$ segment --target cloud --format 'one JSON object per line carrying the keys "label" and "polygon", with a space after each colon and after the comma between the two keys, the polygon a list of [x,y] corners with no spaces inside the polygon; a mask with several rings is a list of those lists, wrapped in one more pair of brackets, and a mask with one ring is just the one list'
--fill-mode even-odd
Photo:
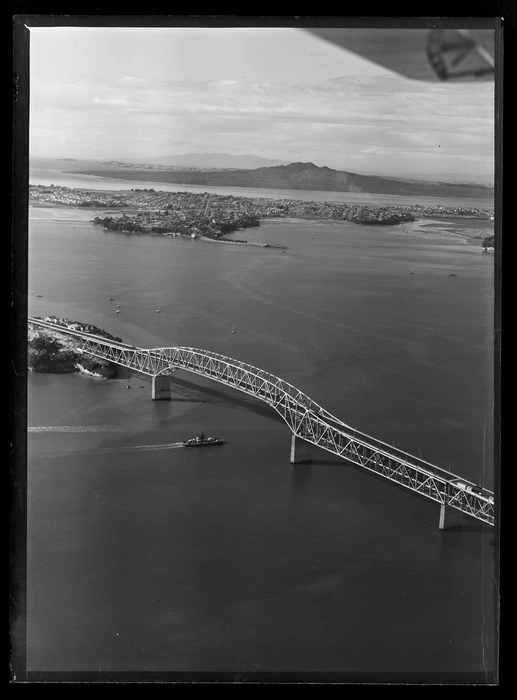
{"label": "cloud", "polygon": [[[342,154],[344,167],[348,157],[386,158],[390,155],[413,153],[432,159],[455,156],[459,159],[480,156],[489,160],[493,151],[494,101],[492,83],[436,84],[410,81],[394,76],[355,79],[351,76],[310,84],[252,82],[229,80],[208,81],[145,79],[128,76],[114,80],[78,79],[58,82],[48,78],[31,85],[31,141],[54,139],[68,129],[71,138],[81,135],[92,140],[98,150],[113,156],[148,155],[137,151],[136,138],[147,135],[142,147],[149,149],[155,133],[155,152],[177,134],[192,143],[217,145],[217,150],[242,149],[245,143],[253,144],[253,152],[274,150],[277,157],[294,152],[297,146],[302,158],[304,153],[336,156],[337,148]],[[85,152],[92,152],[85,140]]]}
{"label": "cloud", "polygon": [[121,84],[134,85],[142,85],[146,83],[147,81],[146,79],[142,77],[129,76],[125,76],[120,79]]}

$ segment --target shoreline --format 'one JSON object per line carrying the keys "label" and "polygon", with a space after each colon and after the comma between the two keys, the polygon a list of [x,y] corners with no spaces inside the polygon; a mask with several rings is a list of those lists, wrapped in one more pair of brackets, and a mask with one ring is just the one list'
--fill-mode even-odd
{"label": "shoreline", "polygon": [[[28,345],[27,368],[29,372],[44,374],[82,374],[96,379],[107,380],[115,376],[115,365],[106,360],[85,356],[93,362],[92,369],[88,369],[82,362],[82,353],[78,351],[73,338],[60,334],[58,330],[47,328],[39,328],[28,324]],[[40,340],[39,347],[34,347],[36,340]],[[111,335],[105,331],[98,329],[104,334]]]}
{"label": "shoreline", "polygon": [[[478,237],[469,235],[461,232],[454,232],[444,228],[436,229],[433,226],[444,226],[443,221],[425,217],[417,218],[412,222],[402,222],[396,226],[388,225],[384,228],[395,233],[405,233],[409,235],[413,234],[423,236],[447,237],[461,238],[466,241],[477,242],[481,243],[486,236],[482,235]],[[273,217],[270,219],[265,219],[262,224],[275,226],[285,224],[295,225],[301,223],[339,226],[351,222],[344,222],[338,219],[323,219],[304,217],[295,218],[293,217]],[[467,219],[467,217],[459,217],[448,217],[455,218],[455,222]],[[411,227],[412,230],[405,230],[400,227]]]}
{"label": "shoreline", "polygon": [[445,225],[443,221],[425,217],[423,217],[412,222],[413,231],[410,233],[426,236],[462,238],[465,242],[479,243],[481,247],[482,241],[487,237],[483,235],[477,236],[469,235],[461,231],[452,231],[447,228],[441,228]]}
{"label": "shoreline", "polygon": [[228,244],[246,246],[256,247],[260,248],[279,249],[288,250],[287,246],[282,245],[278,244],[273,244],[266,242],[245,241],[237,240],[233,241],[229,239],[223,239],[211,238],[204,236],[197,236],[200,240],[223,244],[225,243]]}
{"label": "shoreline", "polygon": [[[480,232],[479,236],[470,235],[461,230],[455,231],[449,230],[459,224],[471,221],[486,221],[486,225],[493,224],[489,219],[483,220],[465,216],[452,216],[447,217],[431,216],[420,216],[409,222],[401,222],[395,225],[374,225],[387,231],[404,233],[408,235],[415,234],[421,236],[432,236],[448,238],[462,239],[467,243],[481,246],[483,239],[491,235],[487,232]],[[93,214],[108,212],[115,215],[123,215],[128,210],[120,209],[79,207],[72,204],[53,202],[30,202],[29,207],[42,211],[47,211],[51,214],[47,217],[35,216],[28,219],[32,221],[53,221],[60,223],[80,224],[91,223],[91,218]],[[312,225],[341,226],[352,223],[341,219],[330,219],[307,216],[291,216],[281,217],[273,216],[261,219],[261,226],[296,225]],[[200,235],[198,237],[204,240],[221,243],[227,242],[236,245],[246,245],[254,247],[265,247],[262,243],[254,242],[240,243],[236,241],[215,239]],[[60,216],[61,213],[69,213],[73,216]],[[167,237],[175,237],[170,234],[158,234]],[[187,238],[189,234],[183,234],[179,237]],[[275,247],[273,242],[269,247]]]}
{"label": "shoreline", "polygon": [[[97,378],[104,380],[108,380],[109,378],[99,373],[93,372],[87,369],[82,365],[80,363],[76,363],[75,367],[77,367],[79,373],[87,375],[92,377]],[[74,372],[69,372],[72,373]]]}

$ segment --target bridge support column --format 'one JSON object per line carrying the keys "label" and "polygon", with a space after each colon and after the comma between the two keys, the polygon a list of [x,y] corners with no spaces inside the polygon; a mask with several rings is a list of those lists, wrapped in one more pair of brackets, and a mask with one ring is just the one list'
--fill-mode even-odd
{"label": "bridge support column", "polygon": [[440,505],[439,530],[443,530],[454,527],[458,527],[461,523],[462,515],[459,511],[455,509],[445,505]]}
{"label": "bridge support column", "polygon": [[306,463],[311,462],[311,450],[310,443],[292,434],[291,442],[290,463],[293,464]]}
{"label": "bridge support column", "polygon": [[152,378],[152,400],[170,400],[171,396],[171,381],[170,376],[159,375]]}

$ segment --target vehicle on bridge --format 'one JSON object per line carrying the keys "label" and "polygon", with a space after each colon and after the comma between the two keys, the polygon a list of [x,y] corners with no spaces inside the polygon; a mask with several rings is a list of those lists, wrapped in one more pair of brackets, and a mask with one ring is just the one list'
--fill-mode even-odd
{"label": "vehicle on bridge", "polygon": [[493,502],[493,496],[482,487],[474,484],[462,479],[457,479],[450,482],[458,488],[470,493],[486,497],[489,501]]}

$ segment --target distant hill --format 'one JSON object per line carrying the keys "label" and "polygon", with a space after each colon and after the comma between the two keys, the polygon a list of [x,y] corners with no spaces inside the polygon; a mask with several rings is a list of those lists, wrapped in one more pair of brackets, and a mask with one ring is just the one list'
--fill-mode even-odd
{"label": "distant hill", "polygon": [[[364,171],[360,170],[358,174],[381,177],[391,179],[415,182],[436,183],[453,183],[471,185],[483,187],[493,188],[494,184],[494,176],[489,173],[472,176],[468,172],[459,172],[447,171],[423,173],[419,172],[406,172],[374,173],[371,171]],[[334,166],[336,170],[339,170],[339,166]]]}
{"label": "distant hill", "polygon": [[287,164],[289,161],[276,160],[268,159],[249,154],[238,155],[234,155],[223,153],[188,153],[186,154],[147,158],[131,159],[131,162],[146,164],[153,164],[169,166],[203,169],[253,169]]}
{"label": "distant hill", "polygon": [[442,182],[464,184],[492,188],[494,187],[494,175],[486,174],[479,174],[476,176],[470,176],[468,172],[451,172],[431,172],[426,175],[422,174],[415,174],[410,176],[406,175],[396,174],[395,177],[400,178],[409,177],[409,179],[430,182]]}
{"label": "distant hill", "polygon": [[153,182],[188,184],[203,186],[218,186],[300,190],[313,190],[335,192],[348,192],[410,196],[440,196],[464,198],[484,198],[488,200],[493,197],[493,188],[456,183],[437,183],[398,179],[378,176],[369,176],[317,166],[312,163],[297,162],[284,166],[263,167],[251,170],[247,169],[211,171],[175,170],[158,171],[118,168],[112,171],[82,171],[86,174],[100,174],[105,177]]}

